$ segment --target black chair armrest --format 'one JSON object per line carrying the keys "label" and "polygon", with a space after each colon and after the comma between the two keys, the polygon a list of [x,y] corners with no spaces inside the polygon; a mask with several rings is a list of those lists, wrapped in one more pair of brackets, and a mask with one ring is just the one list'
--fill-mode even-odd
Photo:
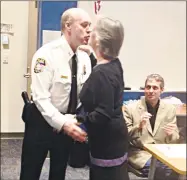
{"label": "black chair armrest", "polygon": [[127,166],[128,168],[128,172],[130,172],[134,174],[139,177],[146,177],[142,172],[137,169],[136,169],[133,167],[128,163]]}

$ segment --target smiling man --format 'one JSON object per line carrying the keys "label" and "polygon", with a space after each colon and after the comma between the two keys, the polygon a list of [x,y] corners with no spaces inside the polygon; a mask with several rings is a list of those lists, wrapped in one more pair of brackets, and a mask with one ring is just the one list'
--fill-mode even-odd
{"label": "smiling man", "polygon": [[[158,74],[152,74],[147,77],[145,84],[145,88],[144,90],[145,96],[139,100],[126,106],[123,111],[125,120],[127,124],[128,131],[130,136],[130,148],[128,156],[129,162],[130,165],[139,170],[145,175],[143,176],[148,176],[149,168],[151,160],[151,155],[143,149],[143,144],[150,144],[154,143],[157,144],[176,143],[179,137],[178,129],[176,123],[176,111],[174,105],[164,103],[160,98],[160,96],[164,89],[164,79]],[[174,174],[170,169],[160,162],[158,160],[158,166],[157,170],[155,174],[155,180],[162,179],[166,180],[167,179],[174,179]],[[159,171],[159,177],[157,176]],[[161,172],[164,174],[160,174]]]}

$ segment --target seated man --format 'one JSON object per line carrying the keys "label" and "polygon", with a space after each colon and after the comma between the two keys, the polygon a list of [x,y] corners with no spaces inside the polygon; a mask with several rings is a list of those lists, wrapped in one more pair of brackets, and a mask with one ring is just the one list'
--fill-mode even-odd
{"label": "seated man", "polygon": [[[139,169],[146,176],[148,176],[148,173],[152,155],[143,149],[143,144],[151,144],[153,143],[158,144],[175,143],[178,141],[179,137],[178,129],[176,123],[176,111],[174,105],[164,103],[160,98],[160,96],[164,89],[164,79],[160,75],[156,74],[152,74],[147,77],[145,84],[145,90],[144,88],[145,97],[144,97],[137,101],[129,104],[125,106],[123,110],[125,121],[126,121],[130,138],[130,147],[128,155],[129,155],[129,162],[135,169]],[[159,176],[166,180],[171,174],[173,178],[173,173],[171,169],[170,169],[159,161],[157,161],[158,166],[162,168],[157,169],[156,175],[159,169],[163,169],[164,175],[160,175],[161,171],[160,170]],[[161,178],[156,177],[156,180]],[[169,179],[174,179],[170,177]]]}

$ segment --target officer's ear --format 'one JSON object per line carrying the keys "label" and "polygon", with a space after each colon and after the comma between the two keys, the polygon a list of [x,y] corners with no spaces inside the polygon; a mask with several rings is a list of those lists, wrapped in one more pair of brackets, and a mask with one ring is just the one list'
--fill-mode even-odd
{"label": "officer's ear", "polygon": [[71,29],[71,22],[69,21],[68,20],[65,24],[65,29],[66,27],[67,31],[70,31]]}

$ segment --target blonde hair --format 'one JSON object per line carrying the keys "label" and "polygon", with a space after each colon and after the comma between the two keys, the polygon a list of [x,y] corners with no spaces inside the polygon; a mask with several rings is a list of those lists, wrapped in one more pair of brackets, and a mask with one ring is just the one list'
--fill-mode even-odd
{"label": "blonde hair", "polygon": [[62,14],[61,19],[61,30],[64,31],[66,23],[69,23],[71,25],[74,21],[78,20],[80,15],[84,16],[89,14],[87,12],[80,8],[70,8],[68,9]]}
{"label": "blonde hair", "polygon": [[71,8],[67,10],[62,14],[61,19],[61,30],[64,31],[65,27],[65,25],[67,22],[71,24],[72,24],[74,19],[73,14],[73,9],[75,8]]}

